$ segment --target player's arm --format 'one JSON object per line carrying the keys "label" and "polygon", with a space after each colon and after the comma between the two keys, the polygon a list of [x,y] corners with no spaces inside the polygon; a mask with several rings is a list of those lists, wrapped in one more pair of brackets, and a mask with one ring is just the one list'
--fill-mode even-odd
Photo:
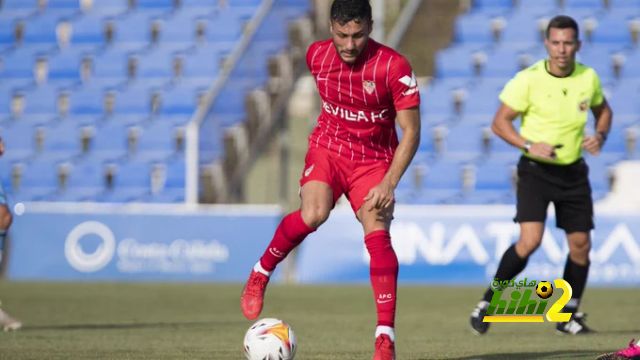
{"label": "player's arm", "polygon": [[371,190],[364,200],[369,202],[368,211],[372,211],[375,208],[387,208],[393,204],[394,200],[394,190],[416,153],[420,143],[421,124],[419,107],[412,107],[412,108],[401,110],[397,112],[397,121],[402,131],[402,136],[395,152],[389,169],[380,184]]}
{"label": "player's arm", "polygon": [[420,111],[418,107],[402,110],[397,113],[397,121],[402,131],[402,136],[393,158],[390,168],[385,176],[384,180],[389,182],[395,189],[406,170],[413,159],[418,149],[420,143],[421,125]]}
{"label": "player's arm", "polygon": [[591,109],[596,121],[596,134],[591,136],[584,136],[582,147],[593,155],[597,155],[600,151],[607,137],[611,127],[613,114],[612,110],[602,92],[601,86],[597,75],[594,79],[596,91],[591,104]]}
{"label": "player's arm", "polygon": [[[525,145],[528,140],[524,138],[518,133],[513,124],[513,121],[518,118],[521,114],[509,106],[503,103],[498,110],[494,118],[491,128],[494,133],[512,146],[524,149]],[[555,150],[552,145],[545,143],[532,143],[529,152],[532,156],[552,160],[555,156]]]}

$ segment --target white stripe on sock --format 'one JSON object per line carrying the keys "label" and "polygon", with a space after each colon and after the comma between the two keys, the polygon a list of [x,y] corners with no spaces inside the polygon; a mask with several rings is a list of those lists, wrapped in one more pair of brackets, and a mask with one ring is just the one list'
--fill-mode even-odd
{"label": "white stripe on sock", "polygon": [[272,272],[265,270],[261,265],[260,261],[258,261],[254,267],[254,271],[261,273],[269,277],[270,275],[271,277]]}
{"label": "white stripe on sock", "polygon": [[392,327],[386,326],[378,326],[376,329],[375,336],[376,340],[381,334],[385,334],[390,337],[391,341],[395,342],[395,337],[394,330]]}
{"label": "white stripe on sock", "polygon": [[577,309],[579,305],[579,299],[575,298],[572,298],[567,302],[566,307],[576,308]]}

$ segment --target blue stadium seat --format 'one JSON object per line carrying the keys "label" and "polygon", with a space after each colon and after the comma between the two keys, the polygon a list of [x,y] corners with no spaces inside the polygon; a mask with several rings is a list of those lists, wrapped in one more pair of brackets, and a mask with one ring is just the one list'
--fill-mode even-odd
{"label": "blue stadium seat", "polygon": [[63,153],[71,155],[78,155],[81,151],[81,141],[79,128],[77,124],[67,121],[63,121],[58,124],[52,124],[49,126],[44,127],[44,141],[43,150],[48,153]]}
{"label": "blue stadium seat", "polygon": [[501,43],[521,43],[540,44],[543,38],[538,25],[538,21],[542,19],[550,19],[554,16],[555,7],[535,6],[538,5],[543,5],[545,1],[536,0],[529,3],[520,5],[519,10],[513,13],[508,19],[508,23],[502,32],[501,39]]}
{"label": "blue stadium seat", "polygon": [[609,0],[610,2],[610,7],[613,9],[636,9],[640,8],[640,0]]}
{"label": "blue stadium seat", "polygon": [[38,0],[3,0],[2,4],[2,8],[3,10],[8,9],[31,9],[35,10],[38,9]]}
{"label": "blue stadium seat", "polygon": [[114,178],[114,188],[126,188],[144,190],[149,190],[151,186],[151,176],[152,164],[148,162],[129,161],[122,163],[116,164]]}
{"label": "blue stadium seat", "polygon": [[105,111],[105,97],[108,92],[117,89],[117,88],[112,81],[101,82],[103,81],[95,81],[95,80],[91,82],[73,90],[70,96],[70,112],[74,115],[103,115]]}
{"label": "blue stadium seat", "polygon": [[269,57],[277,55],[285,46],[282,42],[276,41],[265,41],[256,43],[249,49],[238,63],[236,74],[241,77],[248,78],[253,78],[257,82],[262,83],[266,81],[268,76],[267,71],[268,70],[266,61]]}
{"label": "blue stadium seat", "polygon": [[183,76],[188,77],[208,77],[212,78],[216,76],[221,68],[222,56],[230,55],[236,45],[236,42],[217,42],[212,44],[208,44],[204,47],[199,49],[193,53],[185,54],[183,66]]}
{"label": "blue stadium seat", "polygon": [[55,190],[58,186],[59,163],[55,162],[37,161],[26,163],[22,163],[22,170],[20,184],[20,188],[45,188],[51,190]]}
{"label": "blue stadium seat", "polygon": [[600,9],[604,8],[604,1],[602,0],[564,0],[564,6],[569,9],[574,8],[583,8],[596,9]]}
{"label": "blue stadium seat", "polygon": [[47,3],[47,9],[66,9],[79,10],[80,8],[80,1],[78,0],[48,0]]}
{"label": "blue stadium seat", "polygon": [[179,159],[165,163],[166,169],[166,174],[167,174],[165,183],[164,190],[182,190],[184,196],[184,189],[186,185],[185,180],[186,165],[184,157]]}
{"label": "blue stadium seat", "polygon": [[130,124],[114,122],[110,122],[101,126],[96,126],[93,132],[93,137],[91,141],[90,152],[90,156],[99,159],[116,159],[125,155],[128,150],[128,136],[130,129]]}
{"label": "blue stadium seat", "polygon": [[487,52],[487,60],[482,67],[482,78],[493,77],[510,78],[523,68],[523,60],[528,60],[527,65],[531,64],[533,61],[533,55],[535,48],[531,48],[528,43],[515,43],[511,44],[505,44],[497,47]]}
{"label": "blue stadium seat", "polygon": [[640,104],[637,100],[640,95],[640,81],[626,80],[620,82],[617,87],[614,88],[609,99],[610,104],[613,110],[616,115],[627,115],[640,114]]}
{"label": "blue stadium seat", "polygon": [[34,124],[18,122],[14,122],[10,123],[4,123],[0,125],[0,137],[1,135],[8,153],[4,155],[6,156],[26,157],[28,155],[33,153],[36,147],[35,140],[35,131],[36,125]]}
{"label": "blue stadium seat", "polygon": [[124,203],[139,202],[143,202],[144,197],[149,194],[149,190],[146,188],[117,188],[112,190],[102,193],[95,198],[95,201],[99,202],[108,203]]}
{"label": "blue stadium seat", "polygon": [[487,78],[478,83],[476,86],[469,91],[469,98],[464,104],[464,112],[468,114],[486,114],[489,116],[494,114],[500,106],[499,96],[502,90],[509,80],[509,78]]}
{"label": "blue stadium seat", "polygon": [[442,79],[438,79],[421,90],[421,112],[430,115],[438,114],[447,115],[455,114],[454,101],[454,92],[463,89],[467,89],[471,82],[471,80],[467,78],[446,78]]}
{"label": "blue stadium seat", "polygon": [[106,16],[123,15],[129,8],[129,0],[102,0],[98,1],[94,1],[90,13],[99,13]]}
{"label": "blue stadium seat", "polygon": [[166,115],[185,114],[183,115],[193,114],[197,108],[198,104],[198,100],[200,97],[205,95],[209,87],[201,87],[175,86],[173,89],[163,92],[162,97],[161,113]]}
{"label": "blue stadium seat", "polygon": [[137,147],[138,152],[150,152],[159,153],[158,158],[164,158],[176,153],[179,149],[176,148],[176,137],[181,133],[184,137],[184,128],[177,126],[175,126],[172,122],[155,120],[153,123],[141,129],[141,133]]}
{"label": "blue stadium seat", "polygon": [[142,81],[115,92],[115,99],[114,114],[130,114],[151,115],[152,106],[152,97],[154,93],[160,94],[161,89],[153,84],[150,85]]}
{"label": "blue stadium seat", "polygon": [[601,190],[608,191],[610,190],[609,182],[610,168],[617,162],[623,159],[622,154],[608,153],[602,153],[596,156],[592,156],[585,152],[584,157],[589,167],[589,177],[592,189],[595,191]]}
{"label": "blue stadium seat", "polygon": [[498,161],[498,159],[490,159],[488,161],[476,165],[476,171],[475,175],[476,179],[475,185],[475,189],[482,190],[510,190],[512,186],[512,174],[514,168],[517,164],[517,158],[512,159],[505,161]]}
{"label": "blue stadium seat", "polygon": [[18,21],[14,18],[0,18],[0,44],[13,44],[15,41],[15,27]]}
{"label": "blue stadium seat", "polygon": [[206,34],[206,39],[213,42],[220,41],[235,41],[239,40],[242,34],[242,27],[244,23],[250,20],[256,11],[256,7],[234,7],[223,11],[217,15],[214,19],[210,20]]}
{"label": "blue stadium seat", "polygon": [[160,37],[160,41],[165,42],[195,42],[197,33],[197,25],[199,20],[206,24],[213,20],[214,12],[211,8],[187,8],[179,10],[171,16],[164,20]]}
{"label": "blue stadium seat", "polygon": [[107,22],[112,19],[112,18],[104,14],[92,12],[73,19],[70,23],[72,32],[70,39],[71,44],[94,44],[96,45],[105,43],[105,31]]}
{"label": "blue stadium seat", "polygon": [[453,152],[474,153],[480,153],[482,150],[482,129],[487,125],[477,124],[460,124],[449,129],[449,133],[446,142],[446,149],[447,153]]}
{"label": "blue stadium seat", "polygon": [[474,0],[473,2],[473,6],[477,8],[486,9],[492,9],[496,8],[501,9],[511,9],[513,6],[513,1],[511,0]]}
{"label": "blue stadium seat", "polygon": [[188,50],[185,45],[181,44],[175,46],[158,46],[149,51],[135,55],[138,62],[137,77],[146,78],[156,78],[163,79],[165,82],[174,76],[174,60],[180,56],[184,56],[184,52]]}
{"label": "blue stadium seat", "polygon": [[127,78],[128,74],[128,64],[130,57],[139,53],[139,48],[136,47],[120,46],[109,47],[105,52],[96,53],[93,58],[93,76],[101,78]]}
{"label": "blue stadium seat", "polygon": [[486,53],[484,45],[474,44],[465,44],[463,45],[458,45],[438,52],[435,59],[436,67],[436,74],[438,78],[457,77],[474,77],[474,54]]}
{"label": "blue stadium seat", "polygon": [[427,172],[423,184],[423,188],[430,189],[443,189],[456,190],[458,191],[462,189],[462,167],[467,161],[456,158],[446,157],[428,165]]}
{"label": "blue stadium seat", "polygon": [[137,9],[148,8],[159,8],[167,10],[169,10],[173,8],[173,0],[135,0],[135,6]]}
{"label": "blue stadium seat", "polygon": [[34,68],[36,60],[38,57],[47,55],[49,47],[35,46],[24,46],[10,53],[2,55],[2,67],[1,71],[2,79],[13,78],[33,79],[34,75]]}
{"label": "blue stadium seat", "polygon": [[492,21],[502,21],[506,22],[506,18],[503,16],[504,12],[500,7],[499,10],[475,12],[458,17],[455,24],[455,41],[459,43],[480,43],[489,44],[494,42],[494,38],[492,25]]}
{"label": "blue stadium seat", "polygon": [[150,203],[183,203],[185,200],[185,189],[179,188],[175,188],[171,189],[164,189],[158,193],[149,195],[149,197],[145,198],[145,202]]}
{"label": "blue stadium seat", "polygon": [[623,78],[627,79],[632,78],[635,80],[640,80],[640,50],[636,50],[636,51],[628,55],[625,62],[621,76]]}
{"label": "blue stadium seat", "polygon": [[148,11],[137,10],[129,15],[115,20],[114,42],[119,43],[140,43],[142,44],[151,42],[152,25],[155,20],[159,20],[161,21],[168,16],[168,13],[164,13],[156,11]]}
{"label": "blue stadium seat", "polygon": [[[48,12],[28,20],[25,26],[24,38],[23,39],[25,44],[35,44],[48,43],[53,44],[57,42],[56,29],[59,23],[64,20],[68,20],[67,16],[57,13],[48,11]],[[65,14],[69,14],[65,12]]]}
{"label": "blue stadium seat", "polygon": [[460,190],[452,189],[430,189],[427,187],[418,192],[411,192],[407,194],[399,194],[403,203],[411,205],[438,205],[451,204],[455,202],[455,199],[461,195]]}
{"label": "blue stadium seat", "polygon": [[32,90],[24,91],[25,99],[25,114],[56,114],[58,111],[58,99],[61,89],[54,85],[46,85],[35,88]]}
{"label": "blue stadium seat", "polygon": [[598,25],[594,32],[592,40],[593,42],[598,44],[603,43],[614,43],[626,45],[632,45],[632,40],[629,21],[618,18],[610,17],[604,17],[598,20]]}
{"label": "blue stadium seat", "polygon": [[59,79],[80,80],[80,73],[82,61],[86,57],[90,57],[91,53],[90,51],[83,47],[71,47],[55,53],[51,54],[47,57],[49,69],[49,79]]}
{"label": "blue stadium seat", "polygon": [[67,183],[67,190],[72,189],[91,189],[87,191],[97,194],[100,190],[105,188],[106,180],[106,170],[104,164],[98,161],[93,161],[90,159],[84,159],[84,160],[74,163],[69,167],[69,173]]}
{"label": "blue stadium seat", "polygon": [[518,8],[520,11],[524,11],[532,9],[539,9],[552,10],[557,8],[558,4],[558,0],[518,0]]}
{"label": "blue stadium seat", "polygon": [[218,114],[227,114],[232,113],[236,114],[240,113],[244,113],[245,109],[244,100],[244,96],[248,91],[253,90],[256,85],[255,79],[249,78],[244,79],[234,79],[228,83],[225,92],[221,93],[216,99],[212,107],[214,112]]}

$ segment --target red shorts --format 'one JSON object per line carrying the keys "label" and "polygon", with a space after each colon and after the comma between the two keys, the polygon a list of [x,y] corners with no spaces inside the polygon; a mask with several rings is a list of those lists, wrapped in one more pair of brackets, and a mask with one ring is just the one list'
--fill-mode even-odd
{"label": "red shorts", "polygon": [[349,201],[354,212],[357,212],[361,206],[365,203],[364,199],[372,188],[376,186],[382,181],[390,166],[386,161],[366,162],[354,162],[347,158],[338,156],[327,150],[317,148],[308,150],[305,160],[305,167],[300,182],[300,188],[310,181],[320,181],[328,184],[331,188],[333,192],[333,203],[334,207],[338,199],[344,194]]}

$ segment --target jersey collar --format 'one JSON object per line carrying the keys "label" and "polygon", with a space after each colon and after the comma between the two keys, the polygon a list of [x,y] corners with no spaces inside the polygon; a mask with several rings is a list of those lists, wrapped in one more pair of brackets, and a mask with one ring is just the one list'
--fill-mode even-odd
{"label": "jersey collar", "polygon": [[548,68],[548,59],[546,59],[543,64],[544,66],[545,72],[552,77],[559,79],[562,79],[571,77],[575,72],[577,68],[577,65],[575,61],[574,62],[574,67],[573,71],[569,74],[563,77],[559,76],[557,76],[551,73]]}

